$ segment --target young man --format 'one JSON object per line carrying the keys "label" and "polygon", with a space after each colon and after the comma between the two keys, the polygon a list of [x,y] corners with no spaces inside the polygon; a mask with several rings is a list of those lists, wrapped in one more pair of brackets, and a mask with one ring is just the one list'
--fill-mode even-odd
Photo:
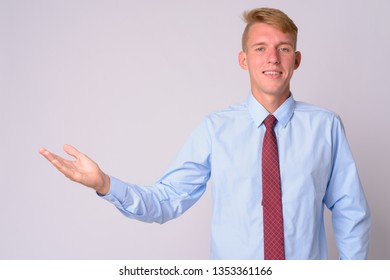
{"label": "young man", "polygon": [[[296,51],[297,28],[291,19],[280,10],[264,8],[253,10],[244,14],[247,25],[243,35],[243,49],[239,56],[239,65],[249,72],[251,91],[245,102],[207,116],[195,130],[165,174],[151,188],[125,183],[104,173],[94,161],[67,144],[63,149],[76,160],[68,161],[42,148],[40,152],[60,171],[71,179],[94,189],[105,199],[114,204],[124,215],[141,221],[162,223],[179,216],[196,202],[205,191],[206,183],[211,179],[213,202],[211,259],[327,259],[327,249],[324,225],[324,205],[332,210],[333,224],[337,244],[341,259],[366,259],[368,250],[370,219],[369,210],[341,121],[337,115],[321,108],[295,101],[290,91],[290,81],[301,60],[301,53]],[[276,238],[278,254],[269,253],[268,238]],[[269,210],[269,193],[278,205]],[[268,225],[269,216],[274,224],[277,219],[277,228]]]}

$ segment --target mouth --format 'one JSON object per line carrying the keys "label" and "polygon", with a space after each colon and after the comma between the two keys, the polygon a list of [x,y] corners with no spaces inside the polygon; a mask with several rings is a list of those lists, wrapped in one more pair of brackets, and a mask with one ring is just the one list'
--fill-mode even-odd
{"label": "mouth", "polygon": [[264,71],[262,72],[264,75],[271,76],[277,76],[282,75],[283,72],[275,71]]}
{"label": "mouth", "polygon": [[265,77],[271,80],[278,80],[282,78],[282,76],[283,72],[279,71],[274,71],[276,70],[271,71],[269,70],[265,70],[267,71],[263,71],[262,74],[266,76]]}

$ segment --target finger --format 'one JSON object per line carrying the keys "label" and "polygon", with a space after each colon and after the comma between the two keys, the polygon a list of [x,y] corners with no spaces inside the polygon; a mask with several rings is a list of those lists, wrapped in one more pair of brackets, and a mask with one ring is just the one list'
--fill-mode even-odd
{"label": "finger", "polygon": [[66,144],[63,148],[66,153],[72,156],[77,159],[79,159],[82,154],[81,152],[80,152],[74,147],[72,145]]}
{"label": "finger", "polygon": [[70,179],[75,180],[72,178],[72,174],[74,173],[74,171],[70,166],[68,161],[54,160],[51,162],[56,169],[62,173],[67,177]]}
{"label": "finger", "polygon": [[40,147],[38,151],[42,156],[43,154],[46,150],[46,149],[42,147],[41,148]]}
{"label": "finger", "polygon": [[39,151],[40,154],[44,156],[47,160],[51,162],[56,161],[58,161],[59,156],[58,156],[55,154],[50,152],[44,148],[40,148]]}
{"label": "finger", "polygon": [[67,168],[65,160],[59,156],[55,154],[50,152],[47,150],[43,148],[39,148],[39,153],[45,157],[53,166],[61,172],[65,174],[69,168]]}
{"label": "finger", "polygon": [[72,180],[77,180],[77,178],[73,169],[72,168],[72,162],[64,159],[56,154],[52,153],[45,149],[40,147],[39,152],[39,153],[43,155],[56,169],[62,173],[67,177]]}

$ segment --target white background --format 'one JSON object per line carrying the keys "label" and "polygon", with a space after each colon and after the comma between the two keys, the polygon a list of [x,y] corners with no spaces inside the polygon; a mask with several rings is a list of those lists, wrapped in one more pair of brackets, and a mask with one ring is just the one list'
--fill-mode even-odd
{"label": "white background", "polygon": [[[303,53],[303,60],[293,79],[292,90],[296,99],[316,104],[335,111],[342,117],[372,212],[372,233],[370,259],[390,259],[389,189],[387,180],[390,154],[388,143],[390,128],[387,111],[389,101],[390,29],[389,15],[390,2],[385,0],[359,1],[330,0],[326,1],[258,1],[188,0],[98,1],[0,0],[0,186],[1,190],[0,215],[0,259],[208,259],[211,199],[209,189],[199,202],[180,218],[163,225],[145,224],[124,218],[113,206],[97,197],[95,193],[66,179],[37,153],[41,145],[63,156],[62,145],[69,142],[95,159],[106,172],[126,181],[142,184],[151,184],[161,175],[192,130],[206,114],[244,100],[249,90],[248,74],[239,68],[237,60],[244,23],[241,19],[242,11],[257,7],[267,6],[283,9],[299,27],[298,49]],[[338,258],[327,213],[330,258]]]}

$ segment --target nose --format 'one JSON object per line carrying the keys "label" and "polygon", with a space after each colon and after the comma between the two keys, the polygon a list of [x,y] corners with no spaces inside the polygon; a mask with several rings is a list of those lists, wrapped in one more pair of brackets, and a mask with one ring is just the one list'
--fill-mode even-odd
{"label": "nose", "polygon": [[280,62],[279,53],[277,49],[271,49],[270,51],[269,49],[268,63],[271,64],[279,64]]}

